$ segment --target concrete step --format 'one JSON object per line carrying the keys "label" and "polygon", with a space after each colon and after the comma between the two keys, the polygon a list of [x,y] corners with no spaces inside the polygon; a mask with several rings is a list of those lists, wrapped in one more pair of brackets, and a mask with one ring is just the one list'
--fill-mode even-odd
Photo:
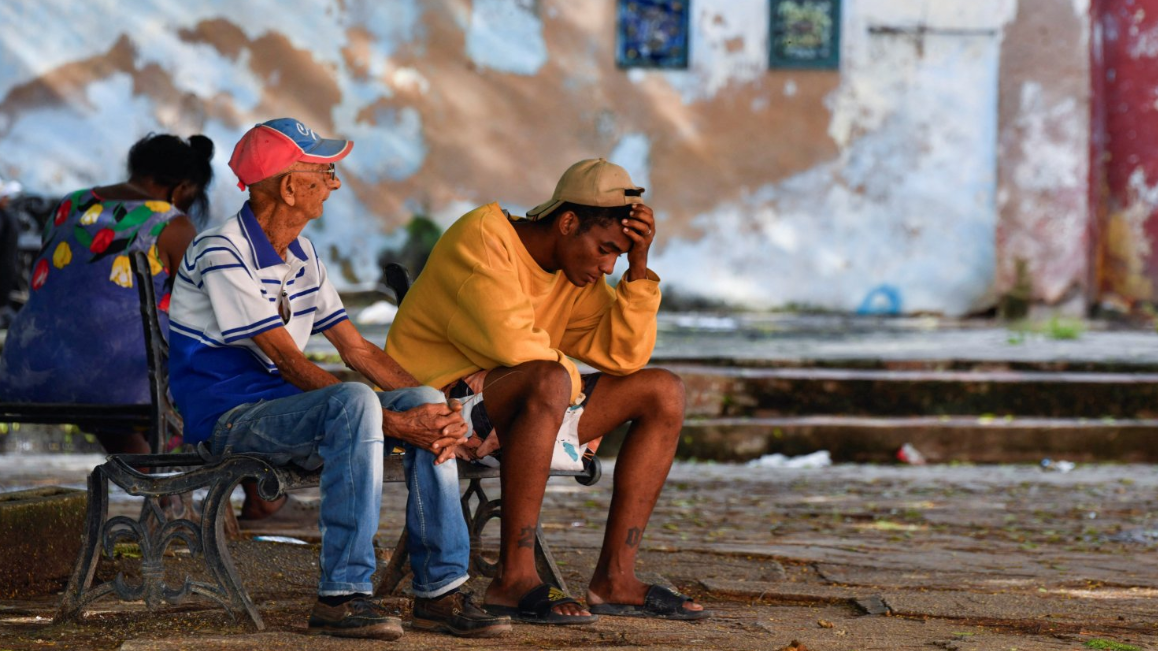
{"label": "concrete step", "polygon": [[[681,375],[688,389],[687,416],[678,451],[678,457],[738,462],[777,452],[792,456],[828,449],[836,462],[896,462],[895,453],[904,443],[911,443],[931,462],[1040,462],[1044,457],[1077,461],[1158,462],[1158,372],[1135,373],[1014,370],[998,366],[971,370],[836,368],[673,364],[665,366]],[[608,435],[600,449],[601,456],[615,456],[623,434],[623,429]],[[330,366],[342,379],[357,380],[357,374]]]}
{"label": "concrete step", "polygon": [[686,366],[727,367],[761,369],[773,368],[881,370],[902,371],[1022,371],[1096,373],[1158,373],[1158,364],[1149,362],[1108,359],[1022,359],[985,359],[920,357],[899,359],[875,357],[855,357],[823,359],[785,357],[770,359],[718,356],[670,357],[656,355],[649,362],[655,366]]}
{"label": "concrete step", "polygon": [[[669,364],[663,366],[681,375],[687,388],[687,413],[689,417],[717,418],[722,417],[772,418],[822,415],[879,417],[990,414],[1002,417],[1151,419],[1158,418],[1158,372],[1093,372],[993,369],[967,370],[720,366],[696,364]],[[321,366],[344,381],[365,381],[360,374],[333,363]]]}
{"label": "concrete step", "polygon": [[874,418],[837,416],[816,416],[785,418],[737,418],[689,419],[682,430],[678,457],[731,461],[744,461],[776,452],[791,456],[827,449],[835,462],[896,463],[896,451],[906,443],[912,444],[931,463],[963,462],[982,463],[1019,462],[1036,463],[1045,458],[1079,461],[1109,461],[1127,463],[1158,463],[1158,419],[1084,419],[967,417],[963,416]]}
{"label": "concrete step", "polygon": [[821,415],[860,416],[930,416],[972,414],[988,414],[1058,418],[1090,418],[1146,419],[1158,418],[1158,373],[1058,372],[995,369],[962,371],[952,370],[898,370],[827,368],[764,368],[673,364],[666,367],[681,375],[688,389],[688,416],[761,418]]}

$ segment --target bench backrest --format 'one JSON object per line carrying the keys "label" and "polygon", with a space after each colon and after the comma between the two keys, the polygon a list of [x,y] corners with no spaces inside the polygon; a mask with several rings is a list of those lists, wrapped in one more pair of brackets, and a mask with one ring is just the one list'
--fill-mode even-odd
{"label": "bench backrest", "polygon": [[397,305],[400,306],[406,294],[409,290],[411,282],[406,269],[402,266],[396,263],[389,263],[384,268],[384,277],[387,285],[395,292]]}
{"label": "bench backrest", "polygon": [[159,321],[156,298],[150,265],[146,252],[137,252],[129,255],[132,277],[138,289],[139,309],[141,314],[149,377],[150,404],[61,403],[51,402],[6,402],[0,399],[0,422],[55,424],[74,424],[86,430],[102,427],[111,428],[147,428],[146,439],[153,453],[162,452],[167,441],[182,434],[182,422],[169,398],[167,369],[168,346]]}
{"label": "bench backrest", "polygon": [[148,367],[151,405],[151,427],[146,437],[153,453],[163,452],[166,444],[173,436],[181,437],[183,431],[183,423],[169,397],[168,361],[169,354],[167,338],[161,327],[155,289],[146,251],[136,251],[130,257],[132,275],[138,290],[140,312],[142,319]]}
{"label": "bench backrest", "polygon": [[[169,345],[160,323],[156,294],[149,261],[145,251],[137,251],[130,255],[131,269],[139,297],[139,307],[143,325],[148,367],[151,405],[150,431],[146,437],[153,453],[163,452],[168,441],[174,436],[181,437],[183,430],[183,423],[170,398],[168,369]],[[409,289],[410,280],[406,269],[400,265],[392,263],[385,267],[386,282],[395,293],[399,305]]]}

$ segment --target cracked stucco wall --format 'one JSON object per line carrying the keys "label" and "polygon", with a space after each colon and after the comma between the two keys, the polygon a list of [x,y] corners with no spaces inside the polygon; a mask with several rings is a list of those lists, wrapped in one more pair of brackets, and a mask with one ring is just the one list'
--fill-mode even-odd
{"label": "cracked stucco wall", "polygon": [[1016,282],[1016,261],[1024,259],[1036,300],[1081,313],[1091,292],[1091,255],[1089,195],[1090,161],[1090,24],[1088,0],[1019,0],[1017,17],[1005,31],[1001,67],[999,174],[998,202],[1000,215],[997,237],[999,264],[996,282],[998,292],[1009,291]]}
{"label": "cracked stucco wall", "polygon": [[[1011,259],[1029,256],[1040,298],[1054,302],[1082,283],[1087,263],[1080,249],[1084,210],[1078,186],[1086,173],[1083,71],[1086,10],[1079,0],[864,0],[844,2],[841,71],[770,71],[767,67],[767,0],[697,0],[692,3],[691,67],[685,71],[622,71],[614,65],[615,3],[608,0],[305,0],[187,3],[13,0],[0,5],[0,176],[18,177],[32,190],[54,194],[119,178],[128,146],[147,131],[204,132],[219,145],[214,210],[221,217],[236,210],[242,199],[225,164],[232,144],[253,123],[288,113],[322,132],[345,135],[358,143],[342,168],[345,185],[327,204],[327,216],[308,231],[353,288],[376,280],[375,254],[401,237],[401,226],[415,213],[429,214],[444,225],[475,205],[497,199],[517,212],[545,200],[562,170],[579,157],[606,156],[628,167],[662,220],[653,265],[673,294],[712,298],[754,309],[802,305],[835,310],[967,313],[987,308],[1010,283]],[[1052,49],[1036,32],[1044,24],[1069,47]],[[1064,210],[1066,227],[1055,231],[1042,224]],[[47,47],[42,25],[55,25]]]}

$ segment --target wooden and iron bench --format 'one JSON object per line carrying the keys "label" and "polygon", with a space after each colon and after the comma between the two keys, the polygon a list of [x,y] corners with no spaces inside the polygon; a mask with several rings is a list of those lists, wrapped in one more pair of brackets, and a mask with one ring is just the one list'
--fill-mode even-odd
{"label": "wooden and iron bench", "polygon": [[[182,602],[191,595],[200,595],[218,603],[233,617],[245,613],[259,630],[265,629],[262,617],[240,580],[229,550],[225,523],[231,511],[230,496],[241,480],[255,479],[261,496],[270,501],[293,489],[319,486],[320,470],[306,472],[293,465],[276,465],[263,455],[241,453],[216,457],[203,453],[113,455],[93,470],[88,479],[89,501],[81,551],[60,604],[57,622],[79,619],[87,606],[109,594],[125,601],[143,600],[149,609]],[[471,539],[471,571],[482,576],[494,577],[498,566],[485,558],[479,549],[482,531],[490,520],[501,517],[501,499],[489,499],[481,481],[499,477],[499,469],[459,462],[459,479],[469,482],[460,502]],[[102,553],[110,557],[118,542],[136,542],[141,552],[140,581],[132,584],[123,574],[94,586],[94,578]],[[180,540],[193,556],[203,559],[211,581],[195,581],[187,575],[176,586],[166,582],[164,562],[166,548]],[[153,290],[144,253],[133,256],[134,275],[141,294],[142,313],[146,323],[146,341],[152,352],[159,332]],[[404,529],[388,563],[382,569],[376,595],[395,594],[408,572],[407,533]],[[139,518],[108,517],[110,481],[130,495],[146,498]],[[161,498],[186,494],[206,490],[200,513],[168,520],[160,504]],[[566,591],[565,581],[551,554],[540,525],[536,538],[536,561],[541,576]],[[551,476],[571,476],[584,485],[594,485],[601,477],[600,461],[586,457],[583,471],[552,471]],[[393,264],[387,268],[387,280],[401,301],[410,284],[403,268]],[[391,455],[384,460],[383,482],[405,482],[401,455]],[[150,355],[150,377],[166,380],[164,348],[156,348],[157,356]]]}

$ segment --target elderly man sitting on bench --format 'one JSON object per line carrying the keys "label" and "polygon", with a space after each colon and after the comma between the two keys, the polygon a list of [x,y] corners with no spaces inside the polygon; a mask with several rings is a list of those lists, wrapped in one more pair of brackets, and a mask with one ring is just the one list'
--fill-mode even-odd
{"label": "elderly man sitting on bench", "polygon": [[[285,117],[253,127],[238,143],[229,162],[250,199],[233,218],[197,237],[182,261],[171,299],[170,372],[172,393],[184,417],[186,442],[207,441],[214,454],[256,452],[312,470],[321,466],[321,540],[319,597],[309,620],[309,632],[351,637],[394,639],[402,635],[401,623],[370,598],[376,561],[373,545],[381,509],[383,454],[399,442],[405,449],[404,465],[409,493],[406,516],[414,580],[414,626],[466,636],[492,636],[510,630],[509,619],[488,615],[458,589],[468,579],[469,537],[461,512],[454,452],[467,430],[458,403],[448,404],[442,393],[420,384],[381,350],[361,337],[349,320],[314,246],[300,233],[311,220],[322,218],[325,199],[342,186],[334,166],[350,152],[353,142],[321,138],[299,121]],[[307,360],[302,351],[309,337],[322,332],[337,349],[345,363],[388,391],[379,394],[364,384],[344,383]]]}
{"label": "elderly man sitting on bench", "polygon": [[[660,293],[657,276],[647,268],[648,252],[655,235],[655,218],[624,169],[602,159],[577,162],[560,179],[552,199],[530,211],[526,219],[512,218],[496,202],[467,213],[445,232],[401,306],[387,339],[387,352],[422,383],[444,387],[451,397],[486,396],[469,400],[470,422],[476,435],[457,448],[465,458],[484,458],[501,450],[502,514],[499,573],[486,592],[487,611],[531,623],[582,624],[596,620],[596,614],[700,620],[710,614],[690,599],[661,586],[647,586],[635,577],[634,564],[642,536],[672,463],[683,419],[684,391],[681,379],[666,370],[643,368],[654,349]],[[536,570],[534,554],[538,518],[553,458],[578,460],[584,446],[626,422],[632,422],[616,464],[614,490],[602,551],[587,593],[588,609],[542,580]],[[614,289],[604,280],[625,253],[628,269]],[[585,362],[602,372],[582,376],[569,356]]]}

